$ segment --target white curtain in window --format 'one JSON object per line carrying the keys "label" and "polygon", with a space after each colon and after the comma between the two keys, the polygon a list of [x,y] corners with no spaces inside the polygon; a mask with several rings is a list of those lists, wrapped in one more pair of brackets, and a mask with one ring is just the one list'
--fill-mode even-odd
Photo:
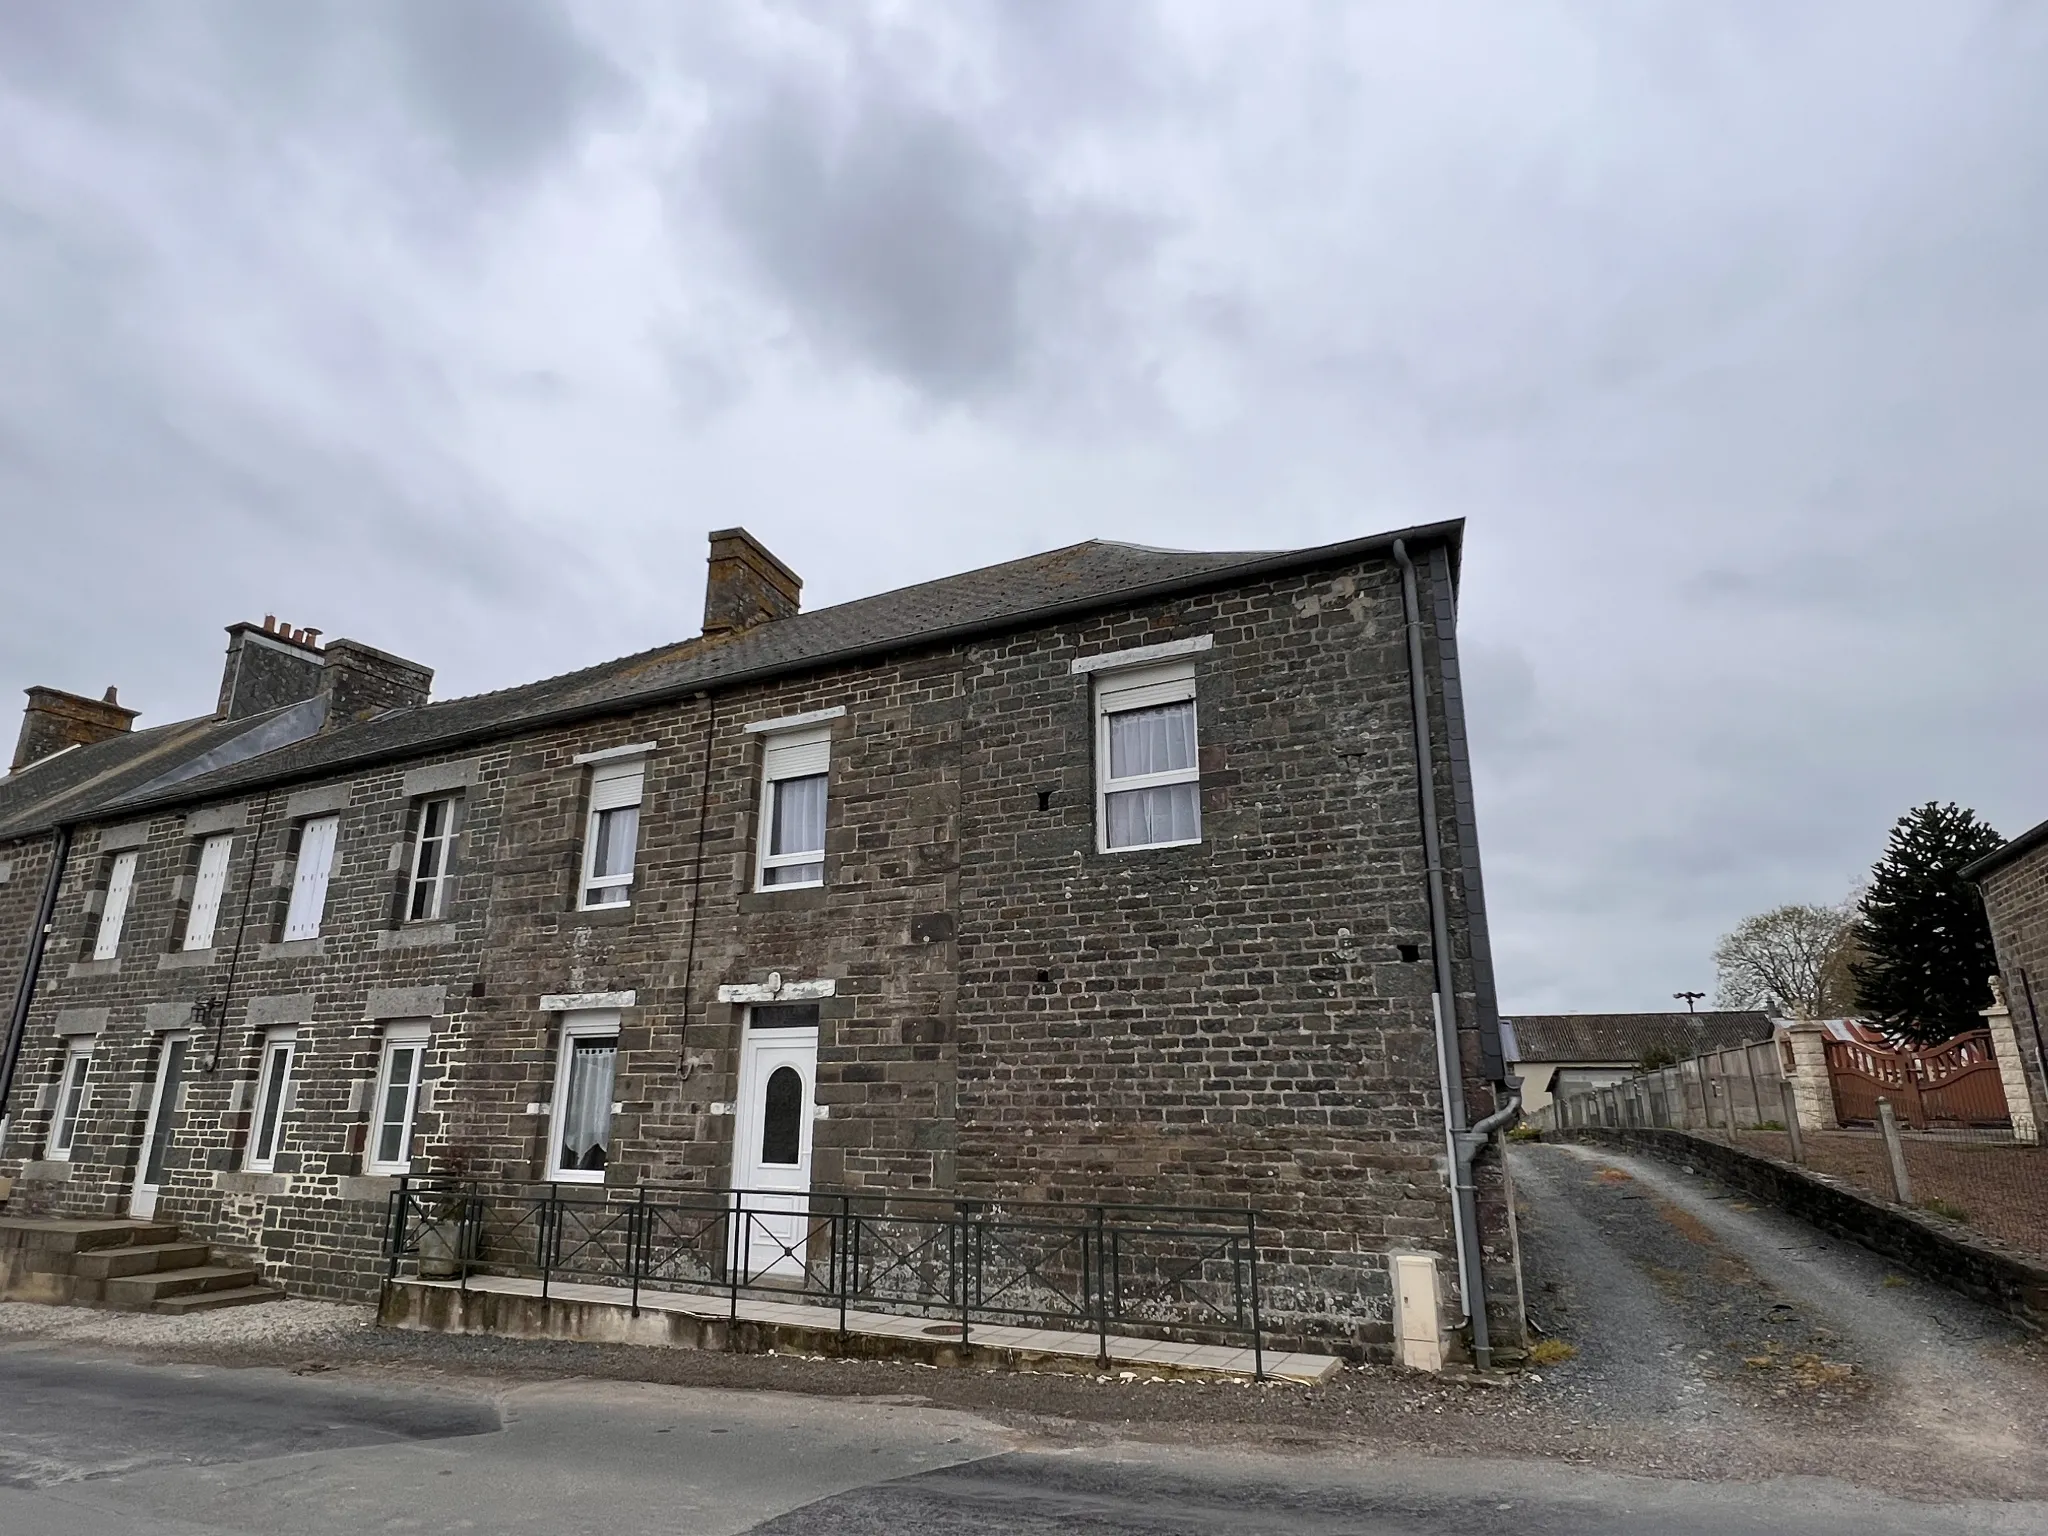
{"label": "white curtain in window", "polygon": [[637,838],[638,804],[600,812],[597,819],[596,842],[591,873],[593,879],[625,875],[632,873]]}
{"label": "white curtain in window", "polygon": [[775,783],[775,818],[770,853],[776,855],[822,852],[824,845],[827,775],[781,780]]}
{"label": "white curtain in window", "polygon": [[1111,780],[1195,768],[1195,704],[1190,700],[1158,707],[1123,711],[1109,715],[1110,775]]}
{"label": "white curtain in window", "polygon": [[1194,840],[1200,837],[1198,785],[1192,781],[1147,789],[1110,793],[1106,798],[1110,847],[1126,847]]}
{"label": "white curtain in window", "polygon": [[573,1040],[567,1066],[567,1082],[563,1097],[559,1139],[561,1171],[601,1170],[606,1166],[617,1046],[616,1037]]}

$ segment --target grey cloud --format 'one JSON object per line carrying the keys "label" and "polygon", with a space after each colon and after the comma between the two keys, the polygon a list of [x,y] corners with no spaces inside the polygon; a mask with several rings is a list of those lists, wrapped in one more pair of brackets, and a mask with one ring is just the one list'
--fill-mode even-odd
{"label": "grey cloud", "polygon": [[734,233],[829,350],[852,352],[939,395],[975,396],[1012,378],[1022,363],[1024,287],[1033,258],[1034,223],[1017,176],[959,123],[941,114],[877,100],[852,104],[849,121],[836,121],[831,102],[790,92],[754,107],[721,126],[705,146],[704,180]]}

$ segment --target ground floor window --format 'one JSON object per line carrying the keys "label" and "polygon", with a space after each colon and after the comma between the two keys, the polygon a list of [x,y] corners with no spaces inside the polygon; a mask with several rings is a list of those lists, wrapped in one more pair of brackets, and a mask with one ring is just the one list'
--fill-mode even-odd
{"label": "ground floor window", "polygon": [[253,1171],[272,1171],[280,1144],[284,1117],[289,1105],[296,1030],[273,1030],[266,1038],[259,1072],[256,1109],[248,1153],[248,1167]]}
{"label": "ground floor window", "polygon": [[618,1014],[609,1011],[565,1015],[551,1122],[549,1178],[565,1181],[601,1183],[611,1154],[611,1127],[618,1047]]}
{"label": "ground floor window", "polygon": [[54,1159],[66,1159],[70,1157],[78,1126],[84,1112],[93,1041],[89,1038],[69,1042],[59,1083],[59,1090],[49,1142],[48,1155]]}
{"label": "ground floor window", "polygon": [[411,1142],[425,1055],[430,1039],[430,1026],[423,1021],[390,1025],[386,1031],[374,1105],[369,1171],[373,1174],[402,1174],[410,1171]]}

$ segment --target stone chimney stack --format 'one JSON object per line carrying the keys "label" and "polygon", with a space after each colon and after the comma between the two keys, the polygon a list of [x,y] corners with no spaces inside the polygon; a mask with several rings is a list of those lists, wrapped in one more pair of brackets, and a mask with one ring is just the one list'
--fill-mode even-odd
{"label": "stone chimney stack", "polygon": [[324,647],[324,670],[319,689],[330,699],[325,729],[363,720],[392,709],[426,704],[434,674],[432,669],[357,641],[338,639]]}
{"label": "stone chimney stack", "polygon": [[28,700],[10,771],[18,770],[72,746],[93,744],[130,731],[139,712],[119,705],[116,688],[109,687],[101,701],[47,687],[37,686],[26,689]]}
{"label": "stone chimney stack", "polygon": [[230,721],[310,699],[320,691],[323,670],[318,630],[296,629],[267,614],[261,626],[241,622],[228,627],[229,642],[215,718]]}
{"label": "stone chimney stack", "polygon": [[711,532],[703,631],[709,637],[731,635],[769,621],[795,616],[799,612],[802,580],[742,527]]}

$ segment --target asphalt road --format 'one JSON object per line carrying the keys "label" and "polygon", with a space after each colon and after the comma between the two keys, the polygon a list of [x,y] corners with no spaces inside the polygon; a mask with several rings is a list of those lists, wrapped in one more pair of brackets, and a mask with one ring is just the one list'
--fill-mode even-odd
{"label": "asphalt road", "polygon": [[905,1402],[573,1380],[491,1393],[474,1385],[94,1360],[19,1347],[0,1351],[0,1531],[16,1536],[219,1536],[224,1533],[342,1536],[401,1531],[693,1536],[981,1533],[1046,1536],[1229,1532],[1577,1536],[1666,1531],[1718,1536],[1937,1536],[2048,1531],[2048,1505],[1924,1506],[1826,1484],[1711,1484],[1623,1477],[1564,1465],[1319,1453],[1293,1456],[1123,1442],[1057,1450],[972,1416]]}

